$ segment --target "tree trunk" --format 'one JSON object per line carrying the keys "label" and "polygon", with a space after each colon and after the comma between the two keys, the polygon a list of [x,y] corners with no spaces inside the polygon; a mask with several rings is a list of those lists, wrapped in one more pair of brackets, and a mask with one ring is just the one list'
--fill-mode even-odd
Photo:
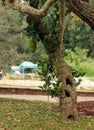
{"label": "tree trunk", "polygon": [[[60,96],[60,110],[62,118],[63,121],[67,121],[69,117],[70,118],[76,119],[77,117],[77,99],[76,95],[75,86],[74,77],[72,75],[71,67],[63,60],[61,48],[62,48],[62,42],[59,38],[59,40],[57,44],[53,43],[49,43],[46,41],[43,42],[43,44],[45,47],[47,53],[49,57],[50,62],[52,67],[52,71],[54,71],[54,66],[55,64],[58,69],[58,77],[57,77],[60,83],[62,82],[62,86]],[[50,31],[47,27],[42,24],[40,20],[35,19],[34,23],[36,32],[37,32],[39,36],[42,41],[44,40],[44,36],[50,33]],[[60,37],[62,32],[63,34],[64,25],[63,25],[62,30],[61,28]],[[33,5],[32,0],[31,0],[30,5],[34,6]],[[63,22],[63,21],[61,22],[64,24]],[[32,21],[32,18],[31,19]],[[43,29],[40,29],[41,28]]]}
{"label": "tree trunk", "polygon": [[[74,76],[73,78],[72,73],[70,66],[63,60],[58,60],[58,66],[56,66],[60,69],[59,70],[60,75],[59,73],[60,83],[62,80],[62,91],[60,95],[60,104],[61,112],[62,120],[65,121],[71,118],[76,119],[77,119],[77,113],[78,115],[77,108],[77,98],[75,88]],[[60,58],[59,56],[57,59]]]}
{"label": "tree trunk", "polygon": [[62,82],[62,86],[61,90],[62,88],[60,95],[60,110],[62,118],[62,120],[63,122],[68,120],[69,119],[77,119],[78,114],[77,109],[77,99],[76,92],[75,88],[76,89],[75,85],[74,76],[73,78],[71,67],[64,61],[58,46],[56,47],[54,47],[54,43],[52,44],[51,42],[51,46],[55,48],[55,49],[49,51],[49,50],[46,45],[45,48],[47,49],[47,53],[49,56],[51,64],[53,64],[53,66],[56,65],[58,69],[58,78],[59,82]]}

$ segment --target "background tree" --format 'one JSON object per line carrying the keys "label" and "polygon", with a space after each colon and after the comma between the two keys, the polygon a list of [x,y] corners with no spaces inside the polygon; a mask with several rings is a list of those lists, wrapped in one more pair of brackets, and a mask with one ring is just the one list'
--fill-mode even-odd
{"label": "background tree", "polygon": [[[39,10],[39,1],[30,0],[30,6],[25,5],[21,4],[17,1],[6,0],[6,3],[12,8],[28,14],[27,21],[29,25],[29,27],[33,25],[35,32],[37,32],[38,37],[42,42],[45,47],[47,53],[49,57],[50,66],[48,65],[50,72],[54,72],[54,73],[58,80],[58,81],[56,82],[61,83],[60,88],[60,100],[61,114],[63,121],[65,121],[69,118],[73,118],[76,119],[77,117],[77,105],[75,88],[75,84],[74,79],[71,68],[63,59],[62,56],[62,40],[64,32],[64,28],[65,10],[65,6],[66,4],[68,8],[74,12],[90,25],[93,29],[94,25],[93,20],[94,13],[92,11],[94,8],[87,3],[88,2],[72,0],[66,1],[67,2],[65,5],[65,0],[61,0],[59,1],[55,0],[51,0],[43,1],[41,2],[44,2],[43,8]],[[57,23],[58,19],[56,19],[55,23],[52,24],[52,26],[57,26],[57,28],[49,28],[42,18],[47,15],[47,11],[48,13],[48,17],[50,14],[48,11],[51,6],[54,6],[56,12],[58,17],[56,17],[61,19]],[[90,14],[92,14],[92,18],[91,16]],[[88,6],[88,11],[87,9]],[[37,36],[36,39],[37,41]],[[58,5],[59,3],[59,7]]]}
{"label": "background tree", "polygon": [[[34,62],[34,63],[38,61],[39,58],[40,60],[45,50],[43,49],[43,45],[40,43],[38,44],[37,49],[35,53],[36,54],[31,53],[29,49],[29,41],[30,39],[26,36],[24,28],[28,27],[27,26],[26,19],[26,14],[22,14],[17,11],[14,11],[6,6],[6,9],[2,4],[0,0],[0,30],[3,30],[1,31],[0,32],[0,69],[4,70],[3,71],[3,76],[6,72],[10,71],[10,67],[14,65],[18,65],[24,61],[26,60]],[[41,55],[40,53],[40,49],[44,51],[41,51]]]}
{"label": "background tree", "polygon": [[[72,13],[67,13],[66,19],[66,23],[64,37],[64,44],[66,49],[70,49],[71,48],[74,52],[75,47],[78,47],[84,49],[88,49],[88,51],[87,56],[90,57],[94,57],[94,52],[93,54],[94,46],[94,39],[93,41],[94,37],[94,31],[83,21],[73,13],[71,12]],[[64,50],[64,48],[62,49]],[[62,52],[64,53],[64,51]]]}

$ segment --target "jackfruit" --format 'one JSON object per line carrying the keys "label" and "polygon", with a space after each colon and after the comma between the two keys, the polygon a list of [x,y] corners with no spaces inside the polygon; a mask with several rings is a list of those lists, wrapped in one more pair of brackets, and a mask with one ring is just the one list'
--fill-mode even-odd
{"label": "jackfruit", "polygon": [[37,44],[36,46],[36,41],[32,39],[31,39],[29,43],[29,48],[31,53],[32,51],[34,53],[36,50]]}

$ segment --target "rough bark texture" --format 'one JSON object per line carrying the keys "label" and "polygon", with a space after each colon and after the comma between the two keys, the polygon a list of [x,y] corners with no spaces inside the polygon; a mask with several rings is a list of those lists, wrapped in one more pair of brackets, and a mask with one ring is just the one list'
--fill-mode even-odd
{"label": "rough bark texture", "polygon": [[[62,120],[64,121],[68,120],[68,118],[78,119],[77,118],[77,104],[76,99],[77,101],[76,95],[74,79],[72,75],[72,73],[71,69],[64,60],[61,59],[63,59],[62,54],[61,47],[62,49],[62,41],[64,30],[64,15],[65,11],[64,11],[65,9],[64,4],[63,6],[63,8],[60,2],[59,6],[60,10],[60,32],[59,39],[56,41],[58,42],[57,45],[53,42],[49,43],[46,42],[48,41],[45,41],[43,43],[45,47],[47,53],[49,57],[50,62],[52,66],[53,69],[55,64],[56,65],[58,69],[58,78],[59,82],[62,82],[62,90],[60,96],[60,104]],[[34,19],[35,29],[42,41],[43,40],[44,40],[44,36],[50,33],[51,30],[49,29],[45,26],[43,24],[41,21],[42,20]],[[32,0],[30,0],[30,5],[34,6],[33,5],[33,4]],[[40,29],[40,28],[44,28],[45,29]],[[65,3],[61,3],[63,4]],[[62,11],[62,15],[61,13]]]}
{"label": "rough bark texture", "polygon": [[[62,119],[62,121],[66,121],[71,118],[73,119],[77,119],[78,112],[77,111],[77,100],[75,86],[74,77],[73,77],[71,68],[62,58],[62,56],[60,52],[59,48],[55,48],[57,49],[54,49],[53,54],[53,59],[52,59],[50,51],[49,54],[48,52],[50,59],[50,61],[53,62],[53,66],[54,64],[57,65],[58,71],[58,79],[61,83],[62,81],[62,90],[60,94],[60,108]],[[53,45],[51,46],[54,46],[54,42]]]}
{"label": "rough bark texture", "polygon": [[62,82],[62,90],[60,94],[60,108],[62,119],[63,122],[68,120],[69,119],[77,119],[78,114],[77,109],[77,99],[75,87],[74,76],[73,78],[71,67],[61,58],[63,58],[60,52],[61,52],[59,48],[58,47],[54,47],[54,43],[51,43],[49,49],[46,43],[45,45],[44,45],[47,51],[47,53],[49,56],[50,61],[52,65],[52,66],[57,65],[58,71],[58,78],[59,82]]}
{"label": "rough bark texture", "polygon": [[[5,0],[5,3],[10,7],[21,12],[28,14],[31,16],[32,16],[37,19],[40,19],[47,15],[47,13],[49,9],[57,0],[47,0],[43,6],[42,9],[38,10],[40,9],[36,9],[36,6],[35,8],[30,5],[30,6],[20,3],[18,0]],[[35,3],[34,0],[33,3]]]}
{"label": "rough bark texture", "polygon": [[[67,2],[66,6],[72,11],[79,17],[84,21],[94,30],[94,5],[90,5],[89,1],[88,3],[87,0],[66,0],[66,4]],[[56,2],[58,1],[56,0],[47,0],[43,7],[41,8],[43,9],[38,10],[40,9],[36,9],[32,7],[19,3],[18,0],[12,0],[12,3],[11,0],[5,0],[5,3],[12,8],[21,12],[27,13],[28,14],[37,18],[44,18],[42,17],[46,16],[47,12],[52,5]]]}
{"label": "rough bark texture", "polygon": [[61,71],[60,74],[60,78],[62,78],[62,84],[63,82],[61,95],[60,97],[61,105],[61,110],[62,120],[65,121],[68,119],[73,118],[73,119],[77,119],[77,101],[75,88],[74,77],[73,79],[72,72],[70,66],[68,66],[66,62],[63,60],[62,60],[61,64],[59,63],[60,65],[59,66],[63,68],[59,70]]}
{"label": "rough bark texture", "polygon": [[[77,119],[77,114],[78,116],[77,109],[77,101],[75,87],[74,76],[73,78],[71,67],[63,60],[62,53],[61,48],[62,50],[62,42],[64,33],[64,29],[65,15],[65,0],[62,1],[60,0],[59,4],[60,20],[60,27],[59,42],[55,49],[54,48],[53,57],[53,64],[57,65],[58,71],[58,78],[59,82],[62,82],[62,90],[60,94],[60,107],[61,111],[62,121],[66,121],[71,118],[76,119]],[[52,47],[53,49],[54,44],[53,42]],[[49,52],[49,58],[51,54]],[[50,59],[51,60],[52,56]]]}
{"label": "rough bark texture", "polygon": [[90,5],[90,3],[85,0],[68,0],[67,3],[67,7],[79,17],[84,21],[94,30],[94,5]]}

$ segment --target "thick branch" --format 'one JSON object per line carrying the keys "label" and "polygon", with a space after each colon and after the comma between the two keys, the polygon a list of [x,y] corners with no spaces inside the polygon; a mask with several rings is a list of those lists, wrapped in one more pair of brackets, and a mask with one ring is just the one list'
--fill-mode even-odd
{"label": "thick branch", "polygon": [[[91,5],[87,2],[83,0],[66,0],[67,6],[67,7],[79,17],[89,25],[94,31],[94,6]],[[43,9],[38,10],[40,9],[36,9],[30,6],[22,4],[19,2],[17,1],[19,0],[5,0],[7,5],[14,9],[19,11],[22,12],[26,13],[36,18],[42,18],[47,15],[47,12],[52,5],[57,1],[59,0],[47,0],[42,8]]]}
{"label": "thick branch", "polygon": [[22,4],[17,0],[11,2],[11,0],[6,0],[6,4],[13,9],[17,10],[21,12],[26,13],[36,18],[41,18],[47,15],[47,12],[52,5],[53,4],[58,0],[47,0],[42,8],[43,9],[38,10],[40,9],[36,9],[30,6],[23,4]]}
{"label": "thick branch", "polygon": [[67,7],[79,17],[84,21],[94,30],[94,6],[93,5],[89,5],[91,4],[85,1],[79,0],[70,0],[68,1],[67,2]]}

